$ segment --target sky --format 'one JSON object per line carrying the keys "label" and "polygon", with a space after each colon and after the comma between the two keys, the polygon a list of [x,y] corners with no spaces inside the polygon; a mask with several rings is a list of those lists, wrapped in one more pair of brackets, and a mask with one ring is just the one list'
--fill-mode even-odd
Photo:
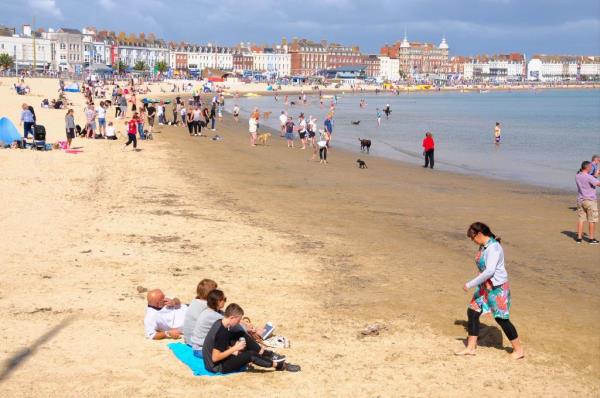
{"label": "sky", "polygon": [[184,41],[201,44],[236,45],[239,41],[271,44],[280,43],[282,38],[306,38],[316,41],[324,40],[359,46],[364,53],[378,53],[381,46],[402,39],[406,30],[409,40],[439,43],[445,35],[452,55],[469,55],[514,52],[522,52],[529,56],[539,53],[562,54],[600,55],[600,1],[594,0],[332,0],[95,0],[0,0],[0,24],[17,28],[35,18],[35,27],[52,28],[66,27],[80,29],[87,26],[127,33],[152,33],[165,40]]}

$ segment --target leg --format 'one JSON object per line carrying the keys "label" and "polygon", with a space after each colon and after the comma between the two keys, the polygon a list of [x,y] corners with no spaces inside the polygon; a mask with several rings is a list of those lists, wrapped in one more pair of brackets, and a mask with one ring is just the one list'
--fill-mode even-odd
{"label": "leg", "polygon": [[131,135],[131,136],[133,143],[133,148],[136,149],[137,147],[137,138],[135,134]]}
{"label": "leg", "polygon": [[595,222],[588,222],[589,232],[589,238],[590,240],[594,240],[595,238]]}
{"label": "leg", "polygon": [[509,319],[495,318],[496,322],[500,325],[504,333],[511,343],[513,348],[513,352],[511,355],[513,359],[519,359],[524,357],[524,351],[521,345],[516,329]]}
{"label": "leg", "polygon": [[126,147],[133,142],[132,135],[133,134],[128,134],[128,140],[125,145],[125,147]]}
{"label": "leg", "polygon": [[577,228],[577,239],[582,239],[583,230],[584,222],[582,221],[578,221]]}
{"label": "leg", "polygon": [[430,150],[430,168],[434,169],[434,150],[432,150],[434,149]]}
{"label": "leg", "polygon": [[474,355],[477,347],[477,342],[479,331],[480,322],[479,319],[481,313],[470,308],[467,310],[468,320],[467,328],[468,332],[467,347],[463,350],[456,352],[456,355]]}
{"label": "leg", "polygon": [[429,167],[429,154],[427,150],[425,153],[424,159],[425,157],[425,163],[423,167],[425,168]]}

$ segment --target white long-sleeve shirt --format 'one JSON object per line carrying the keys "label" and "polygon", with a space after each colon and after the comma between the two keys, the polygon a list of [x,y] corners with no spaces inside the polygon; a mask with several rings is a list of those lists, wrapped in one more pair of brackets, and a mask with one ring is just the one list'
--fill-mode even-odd
{"label": "white long-sleeve shirt", "polygon": [[467,283],[467,288],[471,288],[479,285],[485,282],[486,280],[491,279],[493,285],[496,286],[502,285],[508,281],[508,275],[505,267],[503,250],[499,242],[490,240],[484,248],[481,255],[484,259],[485,267],[484,271],[478,276]]}

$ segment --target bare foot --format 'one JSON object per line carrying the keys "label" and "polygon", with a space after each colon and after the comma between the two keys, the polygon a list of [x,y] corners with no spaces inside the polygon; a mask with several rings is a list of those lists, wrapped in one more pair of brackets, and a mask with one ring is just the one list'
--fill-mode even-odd
{"label": "bare foot", "polygon": [[455,353],[455,355],[460,356],[475,356],[476,354],[476,350],[474,349],[466,348],[458,352],[457,350]]}
{"label": "bare foot", "polygon": [[524,358],[524,350],[520,349],[522,350],[517,351],[513,351],[511,354],[511,358],[514,360],[516,360]]}

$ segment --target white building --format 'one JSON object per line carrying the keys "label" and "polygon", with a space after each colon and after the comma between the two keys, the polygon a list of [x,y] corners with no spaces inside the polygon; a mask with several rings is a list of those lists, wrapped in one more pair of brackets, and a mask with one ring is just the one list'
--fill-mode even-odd
{"label": "white building", "polygon": [[385,56],[379,56],[380,64],[380,75],[379,77],[383,80],[391,81],[395,82],[400,80],[400,62],[398,58],[392,58]]}
{"label": "white building", "polygon": [[525,57],[523,54],[514,53],[510,54],[501,54],[489,56],[485,55],[460,60],[465,63],[460,67],[463,79],[468,81],[483,82],[490,82],[501,83],[511,81],[520,81],[525,79],[526,73],[526,68]]}
{"label": "white building", "polygon": [[148,40],[139,40],[134,42],[128,42],[124,41],[118,42],[118,46],[117,50],[118,60],[122,62],[129,67],[133,68],[138,62],[143,62],[150,71],[160,62],[163,61],[169,64],[170,62],[170,51],[166,44],[161,40],[156,40],[152,41]]}
{"label": "white building", "polygon": [[56,53],[54,62],[56,70],[67,70],[78,73],[82,71],[84,60],[84,50],[83,35],[79,30],[67,28],[61,28],[57,30],[50,29],[42,35],[46,38],[55,42],[55,51]]}
{"label": "white building", "polygon": [[528,80],[533,81],[549,82],[564,81],[589,80],[600,80],[600,56],[560,56],[536,55],[528,62],[527,75]]}
{"label": "white building", "polygon": [[[233,70],[233,50],[227,47],[214,46],[210,45],[202,46],[191,45],[187,47],[174,50],[175,55],[171,54],[171,65],[179,69],[186,69],[196,71],[201,71],[207,68],[229,71]],[[187,63],[187,67],[183,67],[183,63]]]}
{"label": "white building", "polygon": [[265,72],[279,77],[290,76],[291,74],[291,54],[287,52],[287,46],[276,48],[252,49],[253,66],[253,70],[259,72]]}
{"label": "white building", "polygon": [[50,40],[44,38],[38,33],[32,32],[29,25],[23,25],[23,34],[19,35],[15,34],[8,36],[0,36],[0,54],[5,53],[13,57],[17,69],[32,69],[34,64],[37,71],[52,70],[54,69],[55,54],[54,43]]}

